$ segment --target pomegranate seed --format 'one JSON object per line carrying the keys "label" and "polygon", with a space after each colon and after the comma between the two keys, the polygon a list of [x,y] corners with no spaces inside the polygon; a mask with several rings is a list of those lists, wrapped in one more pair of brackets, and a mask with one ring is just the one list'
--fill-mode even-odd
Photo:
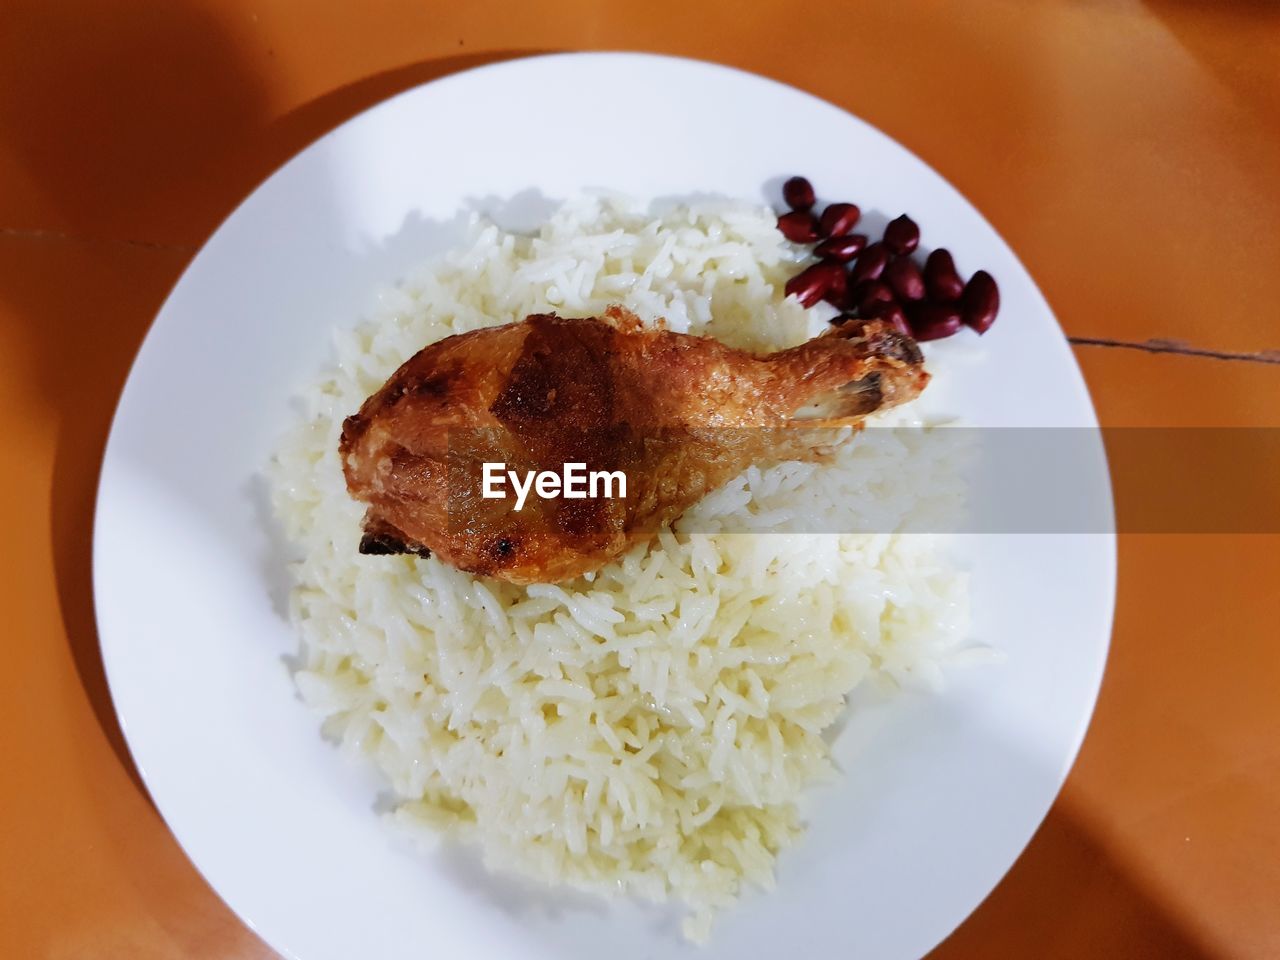
{"label": "pomegranate seed", "polygon": [[812,185],[805,177],[795,176],[787,180],[783,185],[782,191],[784,200],[791,209],[797,211],[807,211],[815,204],[815,194]]}
{"label": "pomegranate seed", "polygon": [[824,260],[818,266],[826,268],[827,286],[822,298],[838,308],[843,308],[846,300],[848,275],[843,265],[837,261]]}
{"label": "pomegranate seed", "polygon": [[848,262],[857,256],[866,245],[867,237],[859,233],[846,236],[836,236],[819,243],[814,250],[815,255],[823,258],[840,262]]}
{"label": "pomegranate seed", "polygon": [[829,237],[839,237],[847,235],[860,220],[860,209],[856,205],[848,203],[836,203],[828,205],[821,215],[819,230],[822,236]]}
{"label": "pomegranate seed", "polygon": [[818,238],[818,222],[811,214],[800,211],[793,211],[779,216],[777,223],[778,228],[788,240],[797,243],[806,244],[815,242]]}
{"label": "pomegranate seed", "polygon": [[952,305],[921,302],[916,305],[911,314],[911,328],[916,339],[923,342],[949,337],[958,331],[962,325],[960,312]]}
{"label": "pomegranate seed", "polygon": [[866,316],[871,305],[877,302],[892,302],[894,298],[893,293],[887,284],[879,280],[867,280],[857,284],[851,288],[848,302],[850,306],[858,311],[860,315]]}
{"label": "pomegranate seed", "polygon": [[879,279],[888,263],[889,254],[882,243],[873,243],[866,247],[859,256],[850,273],[850,280],[856,284],[865,280]]}
{"label": "pomegranate seed", "polygon": [[917,248],[920,237],[919,228],[911,218],[904,214],[888,223],[884,235],[884,242],[891,252],[898,255],[908,255]]}
{"label": "pomegranate seed", "polygon": [[910,303],[924,298],[925,287],[921,271],[915,262],[910,257],[899,257],[891,261],[886,267],[883,277],[900,301]]}
{"label": "pomegranate seed", "polygon": [[964,288],[964,283],[957,271],[952,256],[946,248],[939,248],[932,251],[926,259],[923,274],[926,292],[931,300],[941,303],[953,303],[959,300]]}
{"label": "pomegranate seed", "polygon": [[824,262],[814,264],[792,277],[785,283],[785,295],[796,297],[802,306],[809,307],[821,300],[832,282],[832,266],[839,266]]}
{"label": "pomegranate seed", "polygon": [[980,334],[985,333],[995,321],[1000,303],[998,288],[994,279],[988,272],[980,270],[971,277],[962,294],[960,306],[963,322]]}

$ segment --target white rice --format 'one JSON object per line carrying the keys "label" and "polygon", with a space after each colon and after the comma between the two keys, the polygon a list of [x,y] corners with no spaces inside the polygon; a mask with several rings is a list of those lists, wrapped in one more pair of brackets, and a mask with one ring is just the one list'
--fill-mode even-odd
{"label": "white rice", "polygon": [[[832,462],[756,466],[707,498],[654,542],[575,582],[522,587],[466,574],[432,559],[358,555],[362,507],[347,495],[337,453],[341,423],[397,366],[429,341],[541,311],[590,316],[619,301],[643,318],[754,349],[773,349],[805,340],[826,318],[781,297],[782,285],[806,254],[780,237],[769,210],[738,204],[701,204],[654,216],[620,199],[587,198],[560,209],[535,237],[512,235],[478,219],[467,245],[384,293],[372,318],[336,335],[336,365],[305,394],[306,413],[271,465],[276,508],[301,553],[291,611],[303,641],[297,687],[346,748],[371,760],[389,779],[399,803],[395,819],[432,839],[443,832],[478,843],[489,867],[599,892],[620,892],[687,903],[686,935],[705,940],[714,910],[733,901],[745,881],[771,887],[775,855],[802,831],[797,802],[806,786],[834,774],[822,732],[841,715],[848,692],[868,679],[933,683],[968,629],[966,581],[947,564],[935,537],[919,534],[725,533],[722,521],[768,529],[784,518],[806,518],[810,529],[897,529],[937,508],[936,479],[907,464],[914,451],[898,431],[843,443]],[[909,409],[886,415],[909,423]]]}

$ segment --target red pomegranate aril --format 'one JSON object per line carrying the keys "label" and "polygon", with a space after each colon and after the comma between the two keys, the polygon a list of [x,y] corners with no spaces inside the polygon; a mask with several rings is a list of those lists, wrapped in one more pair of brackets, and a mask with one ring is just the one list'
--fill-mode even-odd
{"label": "red pomegranate aril", "polygon": [[923,271],[923,276],[926,292],[931,300],[942,303],[954,303],[960,299],[965,285],[956,268],[952,256],[946,248],[939,248],[932,251],[927,257]]}
{"label": "red pomegranate aril", "polygon": [[879,279],[886,267],[889,259],[889,254],[882,243],[873,243],[866,247],[858,257],[850,273],[850,281],[856,284],[866,280],[872,280]]}
{"label": "red pomegranate aril", "polygon": [[963,326],[960,311],[952,305],[923,302],[917,304],[910,314],[910,325],[915,337],[919,341],[931,341],[951,336]]}
{"label": "red pomegranate aril", "polygon": [[920,231],[918,226],[907,214],[903,214],[897,218],[889,222],[884,232],[884,244],[893,253],[901,256],[909,254],[917,248],[920,237]]}
{"label": "red pomegranate aril", "polygon": [[796,243],[806,244],[815,242],[819,238],[818,231],[818,222],[811,214],[800,211],[792,211],[778,217],[777,226],[786,238]]}
{"label": "red pomegranate aril", "polygon": [[891,323],[899,332],[907,336],[912,336],[913,332],[906,315],[900,305],[892,301],[875,301],[864,315],[866,319],[881,320]]}
{"label": "red pomegranate aril", "polygon": [[879,302],[890,302],[894,300],[893,292],[886,283],[880,280],[867,280],[857,284],[850,289],[848,304],[865,317],[872,304]]}
{"label": "red pomegranate aril", "polygon": [[847,284],[848,276],[843,264],[833,261],[824,261],[817,265],[826,268],[827,286],[822,298],[838,308],[844,308],[847,295]]}
{"label": "red pomegranate aril", "polygon": [[925,289],[924,281],[919,266],[910,257],[898,257],[889,262],[884,271],[883,278],[900,301],[907,303],[918,301],[924,297]]}
{"label": "red pomegranate aril", "polygon": [[980,334],[985,333],[995,321],[1000,302],[998,288],[994,279],[987,271],[979,271],[970,278],[964,289],[960,303],[960,310],[963,322]]}
{"label": "red pomegranate aril", "polygon": [[865,247],[867,240],[866,235],[856,234],[845,236],[837,236],[823,241],[814,248],[815,255],[827,259],[845,263],[856,257]]}
{"label": "red pomegranate aril", "polygon": [[784,200],[791,209],[798,211],[807,211],[815,204],[815,194],[811,183],[804,177],[796,176],[788,179],[783,185],[782,191]]}
{"label": "red pomegranate aril", "polygon": [[819,231],[823,237],[840,237],[848,234],[858,222],[860,218],[860,210],[858,206],[848,203],[835,203],[827,206],[819,219]]}
{"label": "red pomegranate aril", "polygon": [[[837,264],[822,262],[812,265],[789,279],[784,288],[786,296],[795,295],[803,307],[810,307],[822,299],[833,282],[844,282],[844,269]],[[834,280],[835,270],[842,274],[839,281]]]}

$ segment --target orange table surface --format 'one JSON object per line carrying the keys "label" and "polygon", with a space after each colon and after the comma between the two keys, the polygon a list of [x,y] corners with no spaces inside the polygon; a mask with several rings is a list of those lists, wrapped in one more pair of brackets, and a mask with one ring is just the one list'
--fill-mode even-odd
{"label": "orange table surface", "polygon": [[[885,130],[938,169],[986,214],[1028,265],[1072,339],[1104,424],[1149,426],[1280,426],[1280,8],[1273,3],[1163,0],[838,4],[711,2],[462,4],[426,0],[350,3],[327,0],[6,0],[0,7],[0,495],[4,535],[5,665],[0,678],[0,956],[19,958],[260,958],[274,954],[231,914],[185,858],[137,782],[109,700],[97,649],[89,570],[94,488],[111,412],[141,337],[172,284],[211,230],[260,179],[316,136],[387,95],[459,69],[527,53],[583,49],[642,49],[714,60],[766,74],[827,98]],[[1280,535],[1122,535],[1114,644],[1095,719],[1061,797],[1011,873],[933,958],[1280,957],[1280,938]],[[762,130],[761,136],[806,136],[803,130]]]}

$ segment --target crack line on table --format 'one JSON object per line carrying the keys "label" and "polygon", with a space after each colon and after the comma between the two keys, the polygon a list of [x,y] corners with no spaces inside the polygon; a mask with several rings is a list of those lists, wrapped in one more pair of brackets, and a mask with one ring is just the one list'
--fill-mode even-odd
{"label": "crack line on table", "polygon": [[1280,365],[1280,350],[1268,350],[1249,352],[1220,351],[1196,347],[1182,341],[1158,339],[1150,339],[1142,342],[1124,341],[1105,338],[1082,337],[1070,336],[1068,340],[1072,345],[1127,349],[1160,354],[1175,354],[1221,360]]}
{"label": "crack line on table", "polygon": [[76,243],[121,245],[135,248],[184,253],[194,253],[198,248],[193,245],[142,240],[83,236],[59,231],[29,228],[0,227],[0,237],[23,240],[72,242]]}

